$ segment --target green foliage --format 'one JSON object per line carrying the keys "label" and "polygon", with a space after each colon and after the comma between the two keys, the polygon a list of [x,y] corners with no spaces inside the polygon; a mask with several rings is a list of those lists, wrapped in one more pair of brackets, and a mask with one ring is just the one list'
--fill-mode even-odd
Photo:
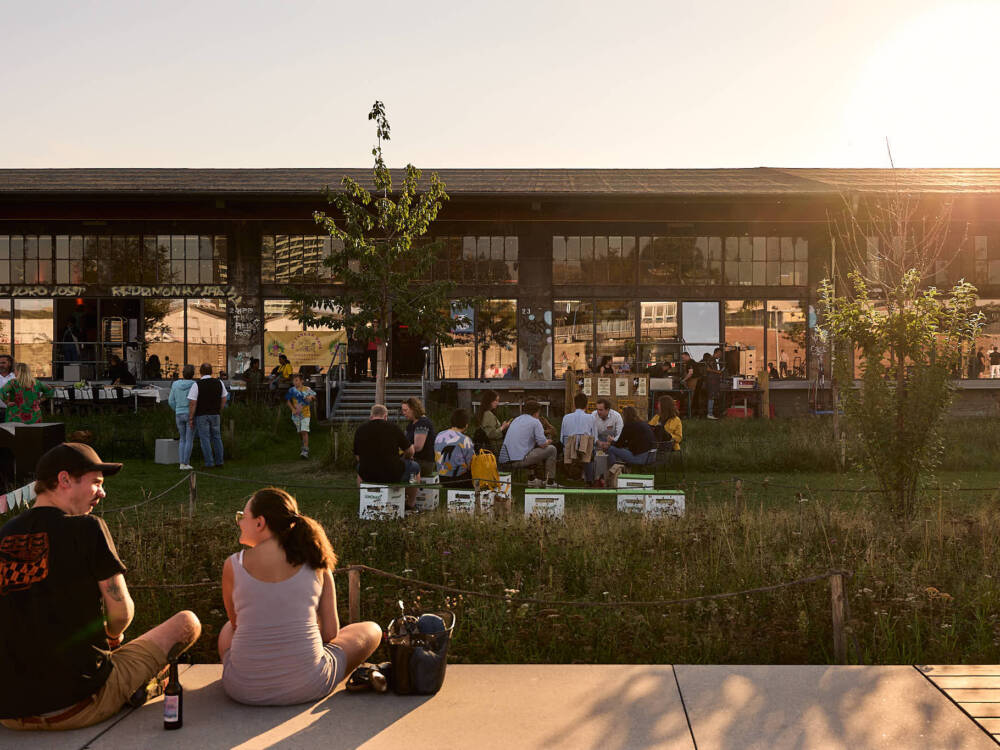
{"label": "green foliage", "polygon": [[343,242],[343,251],[331,253],[324,261],[339,285],[336,298],[293,293],[300,306],[299,321],[308,325],[366,332],[365,336],[382,340],[378,353],[378,393],[384,393],[385,342],[391,339],[394,322],[406,324],[415,335],[451,344],[450,331],[453,325],[448,298],[455,285],[449,281],[430,281],[439,250],[435,244],[418,241],[428,230],[448,196],[436,173],[432,174],[425,192],[420,190],[421,170],[407,163],[401,184],[394,189],[391,173],[383,157],[382,142],[390,139],[390,127],[382,102],[376,101],[368,117],[376,123],[377,144],[372,151],[374,162],[372,177],[375,195],[351,177],[343,177],[339,192],[326,188],[323,194],[336,211],[336,217],[317,210],[313,218],[335,239]]}
{"label": "green foliage", "polygon": [[[935,287],[923,288],[917,269],[906,270],[893,286],[883,286],[883,295],[875,299],[861,275],[853,272],[848,277],[848,295],[837,296],[829,278],[821,283],[823,329],[842,351],[855,350],[861,359],[862,374],[859,388],[844,387],[840,393],[845,415],[866,463],[874,472],[894,513],[906,517],[912,516],[921,479],[931,474],[942,458],[941,424],[954,393],[953,377],[961,368],[963,347],[974,341],[983,317],[976,310],[976,288],[963,280],[943,295]],[[850,357],[836,359],[836,380],[845,385],[853,382]]]}

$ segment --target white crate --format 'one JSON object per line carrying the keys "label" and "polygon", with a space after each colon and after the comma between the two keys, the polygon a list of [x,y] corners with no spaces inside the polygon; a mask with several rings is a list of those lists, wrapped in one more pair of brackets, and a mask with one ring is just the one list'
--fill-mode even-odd
{"label": "white crate", "polygon": [[508,472],[501,472],[498,474],[500,482],[499,492],[507,497],[511,497],[512,478],[512,474]]}
{"label": "white crate", "polygon": [[472,490],[461,490],[449,489],[447,492],[447,508],[449,513],[461,513],[474,514],[476,507],[476,493]]}
{"label": "white crate", "polygon": [[479,507],[481,512],[487,514],[492,514],[495,506],[498,502],[502,502],[508,511],[510,508],[510,495],[500,490],[484,490],[479,492]]}
{"label": "white crate", "polygon": [[360,490],[360,501],[359,518],[366,520],[386,520],[394,518],[403,518],[405,514],[405,488],[373,484],[362,484]]}
{"label": "white crate", "polygon": [[677,490],[663,490],[646,495],[646,505],[645,512],[647,516],[657,518],[673,516],[679,517],[685,514],[685,493]]}
{"label": "white crate", "polygon": [[620,474],[617,479],[617,488],[647,488],[652,489],[654,486],[654,475],[630,474]]}
{"label": "white crate", "polygon": [[540,490],[536,491],[526,490],[524,498],[525,517],[534,515],[557,518],[563,518],[565,511],[565,498],[564,493]]}
{"label": "white crate", "polygon": [[617,508],[619,512],[634,513],[639,513],[641,514],[646,512],[646,494],[622,493],[617,494]]}
{"label": "white crate", "polygon": [[420,481],[420,487],[416,493],[416,502],[415,506],[417,510],[426,511],[437,509],[439,505],[440,494],[439,483],[439,477],[436,475],[429,477],[422,477]]}
{"label": "white crate", "polygon": [[179,461],[179,440],[175,439],[156,439],[155,444],[154,462],[158,464],[177,464]]}

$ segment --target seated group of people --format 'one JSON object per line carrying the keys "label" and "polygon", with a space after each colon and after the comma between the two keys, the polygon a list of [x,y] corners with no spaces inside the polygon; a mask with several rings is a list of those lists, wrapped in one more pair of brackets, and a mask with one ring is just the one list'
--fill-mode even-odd
{"label": "seated group of people", "polygon": [[603,397],[597,399],[595,412],[587,413],[588,396],[581,392],[574,396],[574,411],[564,416],[561,428],[560,439],[571,466],[581,467],[589,486],[604,487],[606,479],[597,476],[595,459],[598,451],[607,452],[609,468],[616,464],[646,464],[651,451],[658,445],[669,445],[671,450],[678,451],[683,437],[683,430],[673,397],[663,395],[657,402],[657,414],[647,423],[640,418],[634,407],[628,405],[619,413],[611,407],[610,399]]}
{"label": "seated group of people", "polygon": [[[133,697],[144,700],[149,682],[164,683],[167,665],[190,647],[201,635],[201,624],[193,611],[182,611],[134,639],[123,642],[135,611],[124,577],[125,569],[105,521],[91,513],[105,496],[104,480],[122,470],[122,464],[103,462],[89,445],[65,442],[43,454],[36,467],[35,503],[0,528],[0,681],[0,725],[17,730],[65,730],[94,725],[116,714]],[[225,692],[237,701],[257,705],[285,705],[320,700],[377,649],[382,629],[371,621],[340,627],[332,575],[337,560],[321,524],[300,513],[295,499],[282,489],[267,488],[257,491],[236,514],[240,542],[247,548],[227,558],[222,571],[223,602],[229,619],[217,639]]]}

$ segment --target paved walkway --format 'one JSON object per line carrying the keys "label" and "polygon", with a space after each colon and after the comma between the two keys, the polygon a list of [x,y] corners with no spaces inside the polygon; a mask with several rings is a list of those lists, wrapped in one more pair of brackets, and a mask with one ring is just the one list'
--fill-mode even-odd
{"label": "paved walkway", "polygon": [[[162,728],[162,699],[93,728],[64,733],[15,733],[0,728],[0,747],[34,750],[145,748],[166,742],[196,748],[322,748],[326,750],[424,748],[623,750],[634,748],[777,750],[788,748],[924,750],[996,749],[993,739],[914,666],[800,666],[450,665],[443,690],[434,697],[336,693],[313,705],[251,709],[228,700],[220,688],[220,665],[197,665],[184,670],[184,728],[168,737]],[[929,675],[956,667],[921,667]]]}

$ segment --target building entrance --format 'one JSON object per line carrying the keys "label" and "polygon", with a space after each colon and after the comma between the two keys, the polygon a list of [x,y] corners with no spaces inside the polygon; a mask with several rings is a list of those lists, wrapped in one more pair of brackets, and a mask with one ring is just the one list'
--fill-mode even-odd
{"label": "building entrance", "polygon": [[136,375],[141,377],[141,354],[139,344],[141,337],[141,299],[121,299],[61,298],[55,300],[53,363],[53,376],[59,379],[75,382],[83,379],[96,380],[106,377],[111,357],[115,355],[122,359]]}

